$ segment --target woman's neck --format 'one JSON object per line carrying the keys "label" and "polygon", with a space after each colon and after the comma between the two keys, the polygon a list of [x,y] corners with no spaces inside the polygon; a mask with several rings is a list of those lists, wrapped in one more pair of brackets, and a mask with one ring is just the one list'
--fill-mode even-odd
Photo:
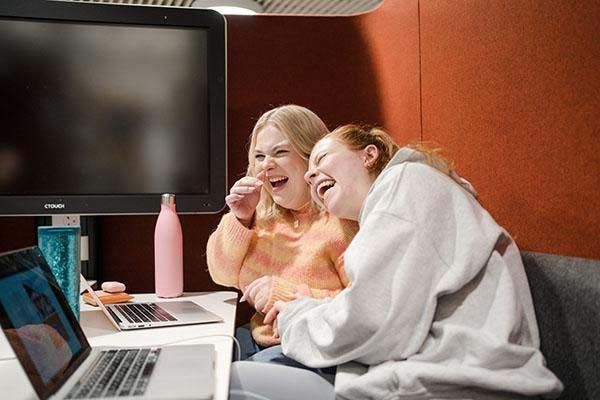
{"label": "woman's neck", "polygon": [[314,207],[313,203],[309,201],[303,206],[296,210],[288,209],[290,218],[292,223],[297,227],[301,224],[307,221],[312,222],[314,216],[318,214],[318,210]]}

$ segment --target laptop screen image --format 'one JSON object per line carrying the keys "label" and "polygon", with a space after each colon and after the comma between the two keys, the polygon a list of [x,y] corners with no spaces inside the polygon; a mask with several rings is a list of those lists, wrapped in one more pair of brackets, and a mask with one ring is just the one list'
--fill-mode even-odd
{"label": "laptop screen image", "polygon": [[48,397],[58,389],[87,357],[91,350],[90,346],[58,285],[43,256],[37,246],[22,250],[0,254],[0,321],[2,329],[33,385],[39,397],[43,399]]}

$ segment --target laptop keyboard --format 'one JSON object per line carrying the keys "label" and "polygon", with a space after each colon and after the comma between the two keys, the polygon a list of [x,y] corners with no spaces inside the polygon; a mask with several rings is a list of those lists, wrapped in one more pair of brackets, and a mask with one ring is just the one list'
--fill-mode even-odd
{"label": "laptop keyboard", "polygon": [[178,321],[175,317],[159,306],[154,303],[149,303],[137,304],[133,304],[113,305],[113,307],[117,308],[130,323],[139,322],[148,322],[171,321]]}
{"label": "laptop keyboard", "polygon": [[67,395],[66,399],[85,399],[107,397],[140,396],[146,391],[152,372],[160,354],[160,348],[148,348],[146,349],[123,349],[102,351],[93,364]]}

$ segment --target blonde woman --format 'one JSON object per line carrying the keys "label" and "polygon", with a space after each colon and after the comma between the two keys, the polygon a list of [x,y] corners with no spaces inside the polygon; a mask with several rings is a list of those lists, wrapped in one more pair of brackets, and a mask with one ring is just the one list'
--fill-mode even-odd
{"label": "blonde woman", "polygon": [[248,156],[248,167],[246,176],[235,182],[225,200],[230,209],[209,239],[207,249],[207,262],[212,279],[219,284],[240,289],[243,293],[242,300],[246,300],[256,309],[249,326],[238,329],[236,334],[242,345],[242,360],[263,349],[280,343],[279,338],[275,337],[270,325],[264,324],[263,319],[276,300],[290,301],[299,293],[315,298],[332,297],[349,284],[343,266],[342,255],[357,229],[356,223],[340,220],[319,209],[311,200],[309,187],[304,180],[310,152],[315,143],[328,132],[324,123],[316,114],[306,108],[295,105],[285,105],[266,112],[258,120],[251,135]]}
{"label": "blonde woman", "polygon": [[[315,300],[304,297],[288,303],[277,302],[265,320],[276,324],[281,335],[284,354],[308,366],[319,367],[338,365],[335,383],[335,397],[346,399],[522,399],[539,395],[558,396],[562,389],[561,383],[546,366],[539,345],[538,330],[530,293],[518,247],[510,236],[477,201],[469,185],[454,172],[451,165],[435,153],[407,147],[399,148],[385,132],[351,125],[338,128],[315,146],[310,157],[310,168],[306,175],[314,199],[335,216],[359,221],[360,230],[344,254],[345,266],[352,285],[332,299]],[[274,366],[271,370],[282,380],[299,378],[296,369]],[[234,383],[238,383],[248,366],[234,363]],[[333,397],[333,393],[313,374],[324,396]],[[263,387],[272,388],[272,377],[266,377]]]}

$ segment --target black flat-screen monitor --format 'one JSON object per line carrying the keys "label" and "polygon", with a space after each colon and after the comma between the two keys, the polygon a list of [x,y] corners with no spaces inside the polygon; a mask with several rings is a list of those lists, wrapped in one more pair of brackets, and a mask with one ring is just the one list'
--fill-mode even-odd
{"label": "black flat-screen monitor", "polygon": [[40,215],[63,214],[95,215],[118,214],[147,214],[159,212],[161,193],[176,193],[178,213],[217,212],[223,208],[226,191],[226,30],[224,16],[212,10],[28,0],[0,0],[0,215]]}

